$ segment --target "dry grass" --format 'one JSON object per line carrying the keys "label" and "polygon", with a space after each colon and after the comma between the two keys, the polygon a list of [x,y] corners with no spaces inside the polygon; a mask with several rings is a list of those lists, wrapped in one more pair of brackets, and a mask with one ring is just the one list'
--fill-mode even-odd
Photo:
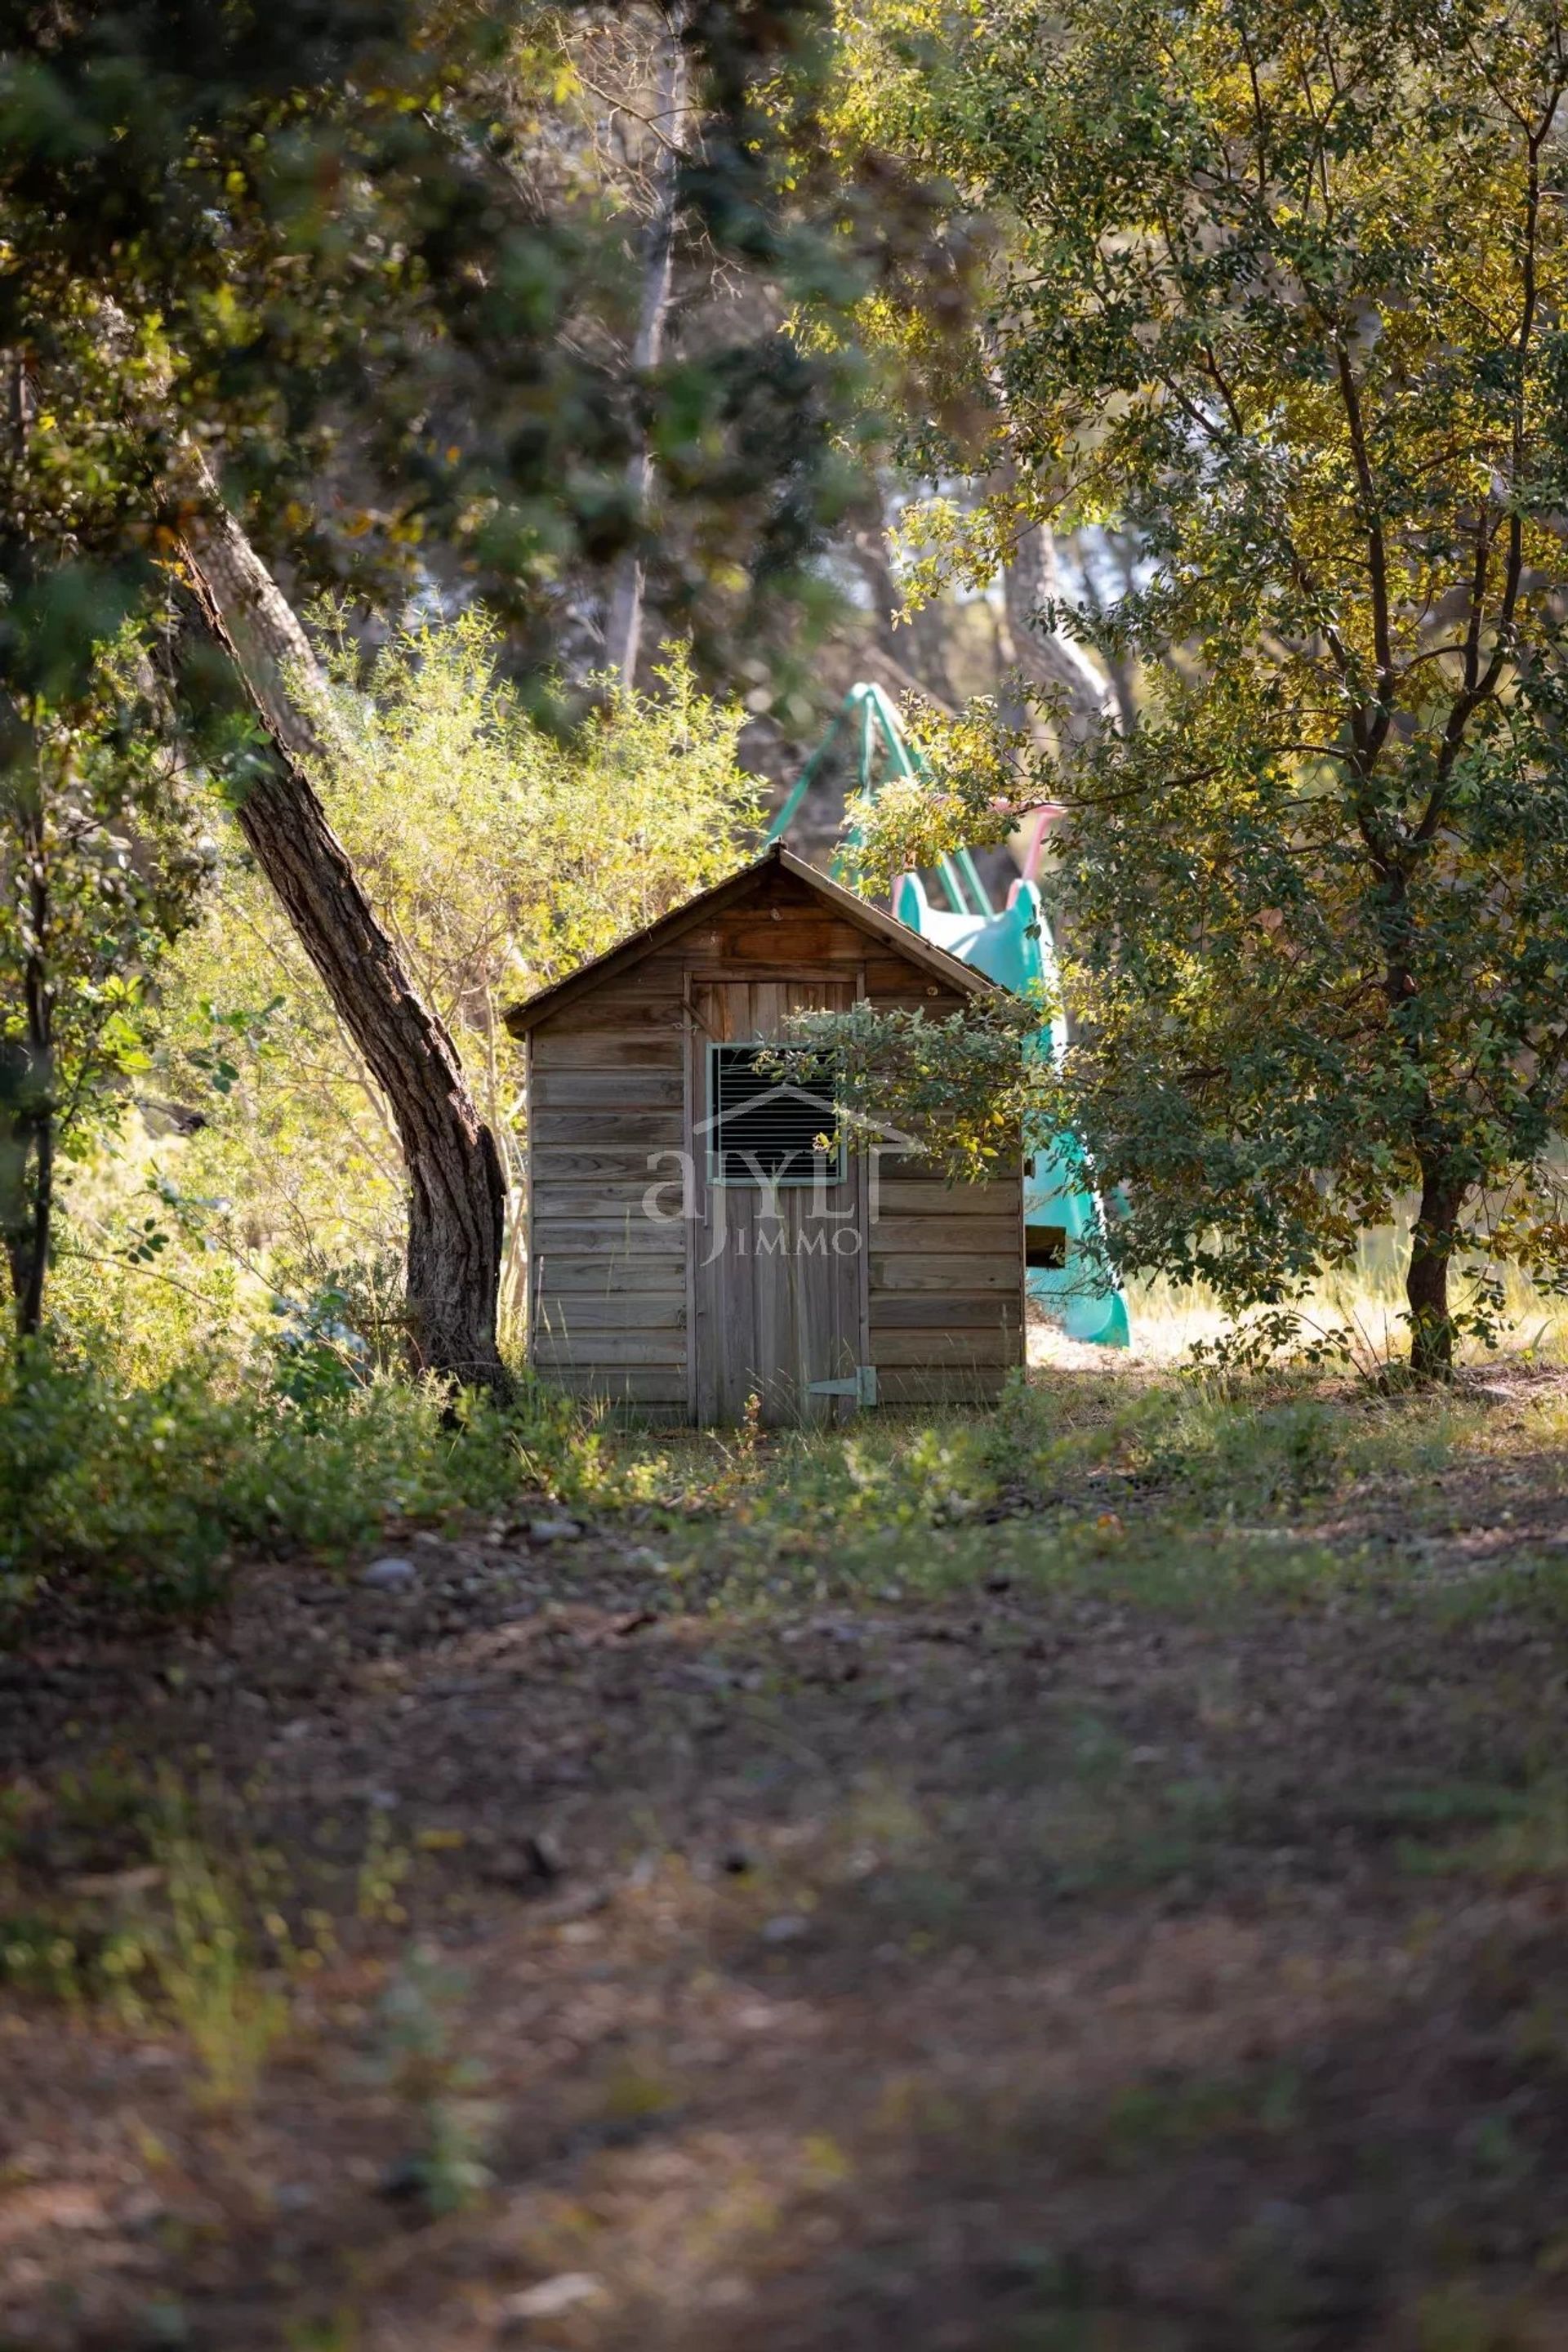
{"label": "dry grass", "polygon": [[[1380,1396],[1351,1379],[1207,1382],[1089,1350],[1089,1371],[1047,1370],[1001,1416],[889,1420],[827,1441],[644,1446],[642,1494],[574,1541],[536,1542],[504,1515],[407,1544],[417,1574],[394,1593],[308,1557],[249,1568],[224,1620],[142,1643],[47,1625],[5,1671],[0,1951],[18,1954],[0,1999],[0,2344],[37,2352],[1532,2352],[1568,2342],[1562,2212],[1568,2016],[1562,1636],[1568,1621],[1568,1382],[1511,1360],[1437,1399]],[[166,1958],[126,2001],[104,1961],[131,1935]],[[141,1759],[180,1758],[187,1795],[176,1801]]]}
{"label": "dry grass", "polygon": [[[1343,1329],[1350,1337],[1352,1362],[1368,1373],[1400,1360],[1408,1348],[1400,1239],[1390,1230],[1364,1234],[1355,1267],[1315,1284],[1303,1303],[1303,1330],[1308,1339]],[[1136,1281],[1128,1289],[1133,1360],[1163,1368],[1180,1363],[1198,1343],[1212,1347],[1230,1335],[1236,1327],[1206,1287],[1153,1278]],[[1474,1366],[1496,1357],[1559,1362],[1568,1354],[1568,1302],[1543,1293],[1511,1267],[1504,1275],[1502,1310],[1505,1327],[1495,1350],[1468,1339],[1460,1349],[1460,1360]],[[1100,1350],[1081,1349],[1039,1324],[1030,1327],[1030,1361],[1087,1365]]]}

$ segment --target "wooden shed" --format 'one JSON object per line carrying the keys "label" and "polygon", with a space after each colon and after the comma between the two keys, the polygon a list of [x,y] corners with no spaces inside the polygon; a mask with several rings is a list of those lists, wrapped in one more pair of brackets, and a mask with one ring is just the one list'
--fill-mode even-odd
{"label": "wooden shed", "polygon": [[1024,1241],[1020,1168],[983,1185],[950,1188],[891,1124],[830,1155],[831,1100],[757,1069],[758,1050],[779,1040],[786,1014],[807,1008],[916,1006],[942,1018],[994,983],[777,847],[506,1014],[526,1054],[531,1362],[540,1374],[579,1394],[624,1402],[656,1418],[709,1425],[740,1421],[753,1392],[772,1424],[840,1418],[879,1403],[994,1400],[1009,1368],[1023,1361]]}

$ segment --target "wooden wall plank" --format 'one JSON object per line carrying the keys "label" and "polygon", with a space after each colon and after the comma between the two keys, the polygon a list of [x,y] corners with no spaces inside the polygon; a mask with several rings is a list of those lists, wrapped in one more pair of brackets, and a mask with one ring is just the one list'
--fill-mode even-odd
{"label": "wooden wall plank", "polygon": [[[536,1189],[536,1217],[542,1222],[582,1221],[612,1225],[627,1235],[635,1231],[680,1231],[681,1189],[679,1178],[666,1171],[651,1178],[645,1175],[638,1181],[603,1179],[585,1181],[553,1179]],[[669,1220],[668,1225],[644,1216],[643,1201],[650,1182],[657,1185],[659,1208]]]}
{"label": "wooden wall plank", "polygon": [[533,1249],[538,1255],[593,1256],[596,1262],[621,1268],[645,1258],[683,1260],[687,1244],[682,1223],[664,1223],[643,1218],[639,1209],[577,1217],[547,1213],[558,1205],[552,1198],[534,1222],[532,1232]]}
{"label": "wooden wall plank", "polygon": [[1016,1160],[1000,1160],[984,1183],[948,1183],[937,1163],[909,1152],[879,1152],[879,1163],[887,1183],[921,1183],[936,1186],[944,1192],[981,1192],[984,1195],[994,1195],[997,1185],[1023,1185],[1023,1165]]}
{"label": "wooden wall plank", "polygon": [[976,1328],[1017,1330],[1022,1325],[1022,1310],[1015,1293],[994,1291],[973,1296],[932,1295],[919,1293],[873,1293],[869,1304],[871,1330],[901,1328],[941,1331],[947,1328],[967,1330]]}
{"label": "wooden wall plank", "polygon": [[544,1111],[616,1109],[640,1113],[652,1109],[672,1108],[679,1118],[683,1100],[683,1087],[680,1070],[672,1064],[664,1067],[625,1070],[552,1068],[540,1071],[530,1088],[530,1110],[535,1121]]}
{"label": "wooden wall plank", "polygon": [[868,939],[864,944],[867,994],[879,1004],[889,997],[913,999],[938,1017],[944,1017],[968,1001],[956,990],[931,980],[921,967],[902,958],[893,950]]}
{"label": "wooden wall plank", "polygon": [[551,1386],[584,1399],[600,1398],[665,1406],[684,1421],[686,1411],[685,1372],[678,1368],[599,1367],[589,1370],[554,1370],[543,1375]]}
{"label": "wooden wall plank", "polygon": [[869,942],[855,928],[836,919],[791,914],[774,921],[754,908],[746,910],[744,918],[726,921],[722,927],[721,960],[747,963],[797,965],[808,971],[825,964],[861,963]]}
{"label": "wooden wall plank", "polygon": [[1016,1291],[1019,1284],[1019,1265],[1010,1254],[880,1253],[873,1243],[871,1260],[871,1294],[874,1300],[879,1291],[914,1291],[963,1295],[984,1291]]}
{"label": "wooden wall plank", "polygon": [[687,1318],[684,1289],[631,1295],[622,1292],[612,1295],[558,1291],[545,1268],[541,1288],[535,1296],[535,1330],[562,1341],[586,1333],[622,1332],[630,1335],[684,1331]]}
{"label": "wooden wall plank", "polygon": [[585,1332],[563,1337],[542,1330],[532,1337],[533,1360],[541,1369],[584,1370],[606,1367],[664,1367],[679,1370],[684,1379],[685,1357],[683,1339],[679,1333],[639,1335],[618,1332]]}
{"label": "wooden wall plank", "polygon": [[928,1368],[878,1370],[879,1396],[884,1404],[891,1406],[944,1403],[993,1404],[1003,1394],[1007,1371],[1001,1367],[963,1369]]}
{"label": "wooden wall plank", "polygon": [[677,989],[618,982],[582,997],[539,1025],[535,1036],[584,1036],[605,1032],[641,1034],[680,1029],[685,1007]]}
{"label": "wooden wall plank", "polygon": [[994,1251],[1002,1256],[1017,1250],[1019,1215],[970,1213],[947,1216],[934,1212],[930,1214],[882,1215],[871,1231],[871,1247],[885,1252],[942,1250],[972,1254]]}
{"label": "wooden wall plank", "polygon": [[622,1029],[582,1034],[572,1032],[562,1025],[558,1028],[545,1027],[532,1036],[534,1071],[541,1075],[556,1070],[605,1070],[680,1071],[684,1039],[679,1031]]}
{"label": "wooden wall plank", "polygon": [[878,1330],[874,1326],[871,1339],[872,1359],[877,1367],[977,1368],[1012,1365],[1021,1359],[1016,1335],[1003,1331],[959,1330],[947,1335],[932,1331],[910,1330]]}
{"label": "wooden wall plank", "polygon": [[679,1292],[684,1290],[684,1255],[660,1251],[636,1255],[615,1252],[611,1246],[589,1255],[576,1255],[550,1248],[536,1239],[534,1259],[542,1296],[545,1291],[561,1296],[637,1296]]}
{"label": "wooden wall plank", "polygon": [[648,1167],[650,1152],[678,1148],[670,1145],[601,1146],[595,1150],[576,1150],[565,1145],[542,1144],[535,1140],[531,1144],[536,1199],[543,1205],[554,1186],[619,1182],[625,1186],[628,1204],[637,1207],[647,1186],[668,1179],[673,1185],[676,1177],[668,1163]]}
{"label": "wooden wall plank", "polygon": [[541,1109],[530,1118],[530,1132],[536,1149],[555,1146],[589,1150],[606,1145],[679,1150],[683,1135],[680,1108],[676,1106],[639,1110],[627,1108]]}
{"label": "wooden wall plank", "polygon": [[907,1175],[908,1160],[890,1163],[884,1161],[876,1191],[878,1223],[873,1230],[873,1247],[883,1220],[900,1216],[941,1216],[1013,1217],[1016,1204],[1021,1216],[1021,1189],[1016,1179],[1009,1178],[995,1185],[945,1185],[935,1173],[922,1177]]}

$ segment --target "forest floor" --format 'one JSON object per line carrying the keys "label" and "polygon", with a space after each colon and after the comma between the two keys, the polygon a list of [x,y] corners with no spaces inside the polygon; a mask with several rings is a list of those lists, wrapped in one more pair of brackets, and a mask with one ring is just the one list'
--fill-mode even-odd
{"label": "forest floor", "polygon": [[814,1447],[683,1441],[667,1496],[565,1534],[553,1507],[384,1545],[406,1570],[298,1559],[242,1563],[226,1612],[200,1629],[107,1632],[62,1604],[0,1668],[0,2346],[58,2352],[1559,2352],[1568,2335],[1568,1377],[1523,1364],[1474,1372],[1441,1402],[1299,1384],[1226,1396],[1148,1370],[1047,1369],[1007,1425],[911,1423]]}

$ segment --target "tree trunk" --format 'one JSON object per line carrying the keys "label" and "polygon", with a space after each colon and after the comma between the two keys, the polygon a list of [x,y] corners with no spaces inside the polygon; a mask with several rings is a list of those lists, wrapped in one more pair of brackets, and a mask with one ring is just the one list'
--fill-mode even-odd
{"label": "tree trunk", "polygon": [[26,881],[26,952],[23,971],[21,1034],[0,1042],[0,1219],[12,1291],[15,1328],[20,1339],[40,1335],[52,1233],[56,1132],[53,997],[48,967],[50,905],[45,829],[40,803],[21,816],[20,842]]}
{"label": "tree trunk", "polygon": [[34,1339],[42,1331],[45,1288],[51,1244],[53,1211],[54,1123],[52,1111],[47,1108],[39,1117],[34,1137],[34,1186],[30,1232],[24,1250],[12,1255],[13,1278],[16,1286],[16,1328],[20,1339]]}
{"label": "tree trunk", "polygon": [[13,1325],[19,1338],[36,1336],[40,1329],[52,1215],[53,1118],[47,1101],[41,1112],[37,1099],[38,1074],[26,1042],[0,1039],[0,1231],[10,1281]]}
{"label": "tree trunk", "polygon": [[1426,1169],[1406,1279],[1406,1296],[1411,1331],[1411,1370],[1419,1379],[1447,1379],[1453,1368],[1455,1332],[1448,1298],[1449,1265],[1458,1242],[1458,1221],[1465,1196],[1464,1187],[1454,1181],[1442,1162]]}
{"label": "tree trunk", "polygon": [[1086,651],[1076,642],[1046,625],[1042,614],[1059,589],[1056,549],[1048,531],[1037,525],[1026,530],[1003,572],[1004,604],[1016,663],[1026,678],[1053,691],[1061,700],[1065,730],[1070,740],[1083,740],[1116,719],[1115,693]]}
{"label": "tree trunk", "polygon": [[[648,226],[638,324],[631,352],[631,369],[638,377],[658,365],[670,299],[679,171],[681,160],[678,141],[679,119],[687,105],[687,58],[682,38],[686,7],[672,0],[659,47],[654,120],[666,142],[660,149],[655,178],[654,209]],[[620,556],[612,578],[605,627],[605,659],[628,690],[634,686],[642,631],[645,567],[635,547]],[[642,433],[627,469],[627,485],[639,522],[652,485],[652,457]]]}
{"label": "tree trunk", "polygon": [[495,1337],[505,1192],[500,1155],[471,1097],[454,1045],[444,1026],[415,992],[391,940],[368,902],[310,779],[323,759],[331,720],[315,657],[296,617],[238,524],[224,509],[211,473],[198,464],[199,512],[185,523],[184,558],[211,626],[234,660],[278,756],[271,772],[254,784],[236,811],[239,826],[393,1113],[408,1176],[407,1313],[409,1350],[416,1368],[500,1392],[507,1383]]}

